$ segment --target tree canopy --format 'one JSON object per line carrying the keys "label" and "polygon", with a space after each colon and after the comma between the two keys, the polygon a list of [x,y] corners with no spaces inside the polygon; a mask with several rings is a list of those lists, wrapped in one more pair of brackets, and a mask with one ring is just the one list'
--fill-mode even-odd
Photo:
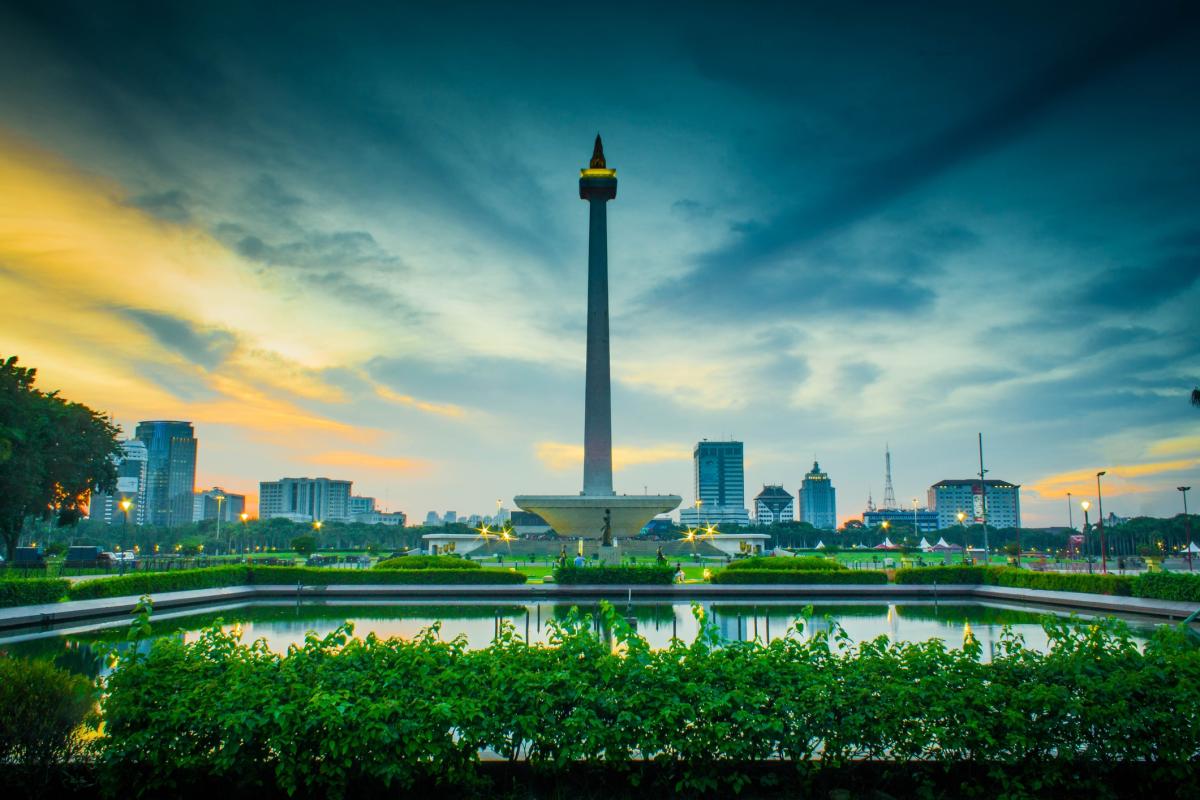
{"label": "tree canopy", "polygon": [[43,392],[35,387],[36,370],[18,366],[16,356],[0,362],[0,535],[11,560],[26,519],[52,519],[61,525],[74,523],[84,513],[92,490],[112,491],[116,480],[115,456],[119,449],[119,430],[107,416],[88,407],[59,397],[57,392]]}

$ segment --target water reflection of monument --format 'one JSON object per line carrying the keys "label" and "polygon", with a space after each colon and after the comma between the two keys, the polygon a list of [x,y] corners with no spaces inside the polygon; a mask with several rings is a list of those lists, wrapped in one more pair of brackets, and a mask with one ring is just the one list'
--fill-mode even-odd
{"label": "water reflection of monument", "polygon": [[588,168],[580,171],[579,194],[590,205],[583,481],[583,489],[579,495],[522,495],[514,498],[515,504],[523,510],[540,515],[561,536],[602,540],[602,551],[612,556],[612,539],[636,535],[654,515],[675,510],[682,498],[676,495],[617,495],[613,489],[607,249],[607,203],[615,199],[617,186],[616,170],[607,167],[600,138],[597,134],[593,155]]}

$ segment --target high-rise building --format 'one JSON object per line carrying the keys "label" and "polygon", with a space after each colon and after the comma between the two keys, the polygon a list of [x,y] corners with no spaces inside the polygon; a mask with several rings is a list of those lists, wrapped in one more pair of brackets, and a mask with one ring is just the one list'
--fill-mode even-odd
{"label": "high-rise building", "polygon": [[440,517],[436,511],[428,511],[424,522],[424,526],[429,527],[440,526],[442,522]]}
{"label": "high-rise building", "polygon": [[136,438],[121,443],[121,453],[114,459],[117,470],[117,482],[114,492],[93,492],[90,499],[89,518],[109,524],[125,524],[127,511],[121,507],[124,500],[128,502],[128,522],[137,526],[146,522],[146,510],[145,494],[147,481],[148,455],[146,446]]}
{"label": "high-rise building", "polygon": [[819,529],[828,530],[837,530],[836,500],[836,490],[832,485],[827,473],[821,471],[818,462],[814,461],[812,470],[805,474],[799,494],[800,521],[808,523]]}
{"label": "high-rise building", "polygon": [[760,525],[766,525],[784,522],[792,522],[794,518],[794,501],[791,495],[780,485],[764,485],[759,494],[754,498],[755,522]]}
{"label": "high-rise building", "polygon": [[193,513],[197,451],[197,440],[191,423],[182,421],[141,421],[135,429],[135,438],[144,444],[148,454],[145,499],[146,511],[145,520],[148,524],[168,526],[183,525],[191,522]]}
{"label": "high-rise building", "polygon": [[973,524],[982,522],[985,498],[988,525],[998,528],[1020,528],[1019,486],[1005,481],[988,479],[984,482],[986,489],[982,488],[980,479],[945,479],[930,487],[927,495],[929,508],[937,512],[939,528],[946,528],[959,524],[958,512],[965,513],[967,522]]}
{"label": "high-rise building", "polygon": [[372,522],[374,518],[372,515],[377,514],[376,501],[375,497],[357,496],[352,495],[349,499],[349,511],[353,521],[362,522]]}
{"label": "high-rise building", "polygon": [[245,510],[245,495],[228,492],[220,487],[213,487],[212,489],[200,491],[194,493],[192,522],[221,518],[221,522],[232,522],[240,520],[240,516]]}
{"label": "high-rise building", "polygon": [[695,494],[698,504],[682,510],[680,514],[681,523],[685,525],[705,525],[718,524],[749,525],[749,514],[745,506],[743,450],[743,443],[739,441],[714,441],[704,440],[696,444],[694,451]]}
{"label": "high-rise building", "polygon": [[908,510],[900,508],[884,509],[866,510],[863,515],[863,524],[868,527],[879,527],[886,521],[891,528],[898,524],[915,528],[920,533],[926,533],[935,531],[939,528],[938,521],[938,514],[934,510],[918,508]]}
{"label": "high-rise building", "polygon": [[260,483],[260,518],[267,519],[281,517],[296,521],[351,522],[350,502],[352,481],[320,477],[315,478],[288,478]]}

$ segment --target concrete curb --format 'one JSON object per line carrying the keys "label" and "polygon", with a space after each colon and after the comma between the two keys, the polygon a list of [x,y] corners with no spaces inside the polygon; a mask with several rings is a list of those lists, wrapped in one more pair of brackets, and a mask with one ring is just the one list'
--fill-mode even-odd
{"label": "concrete curb", "polygon": [[[316,586],[278,585],[250,585],[163,593],[151,595],[157,612],[256,600],[285,598],[342,600],[383,598],[436,600],[493,599],[504,601],[549,601],[579,598],[648,599],[682,602],[690,600],[732,599],[797,600],[838,597],[880,600],[953,599],[988,600],[1049,606],[1091,613],[1115,613],[1183,620],[1198,608],[1194,603],[1092,594],[977,585],[850,585],[846,584],[762,585],[581,585],[563,586],[552,584],[496,585],[364,585],[344,584]],[[118,617],[132,612],[140,597],[129,596],[5,608],[0,609],[0,630],[49,626],[72,622]]]}

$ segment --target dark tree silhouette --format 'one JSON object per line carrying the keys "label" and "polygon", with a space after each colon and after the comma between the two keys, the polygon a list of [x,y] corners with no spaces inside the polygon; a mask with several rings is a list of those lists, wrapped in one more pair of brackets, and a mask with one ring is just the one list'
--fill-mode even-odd
{"label": "dark tree silhouette", "polygon": [[1191,396],[1191,404],[1194,406],[1200,407],[1200,386],[1193,389]]}
{"label": "dark tree silhouette", "polygon": [[108,492],[115,486],[116,472],[113,457],[118,451],[118,429],[108,417],[83,405],[65,400],[53,392],[46,393],[35,388],[36,369],[18,367],[16,357],[0,360],[0,535],[7,557],[11,560],[26,519],[52,519],[61,524],[72,524],[86,511],[90,493],[95,487]]}

